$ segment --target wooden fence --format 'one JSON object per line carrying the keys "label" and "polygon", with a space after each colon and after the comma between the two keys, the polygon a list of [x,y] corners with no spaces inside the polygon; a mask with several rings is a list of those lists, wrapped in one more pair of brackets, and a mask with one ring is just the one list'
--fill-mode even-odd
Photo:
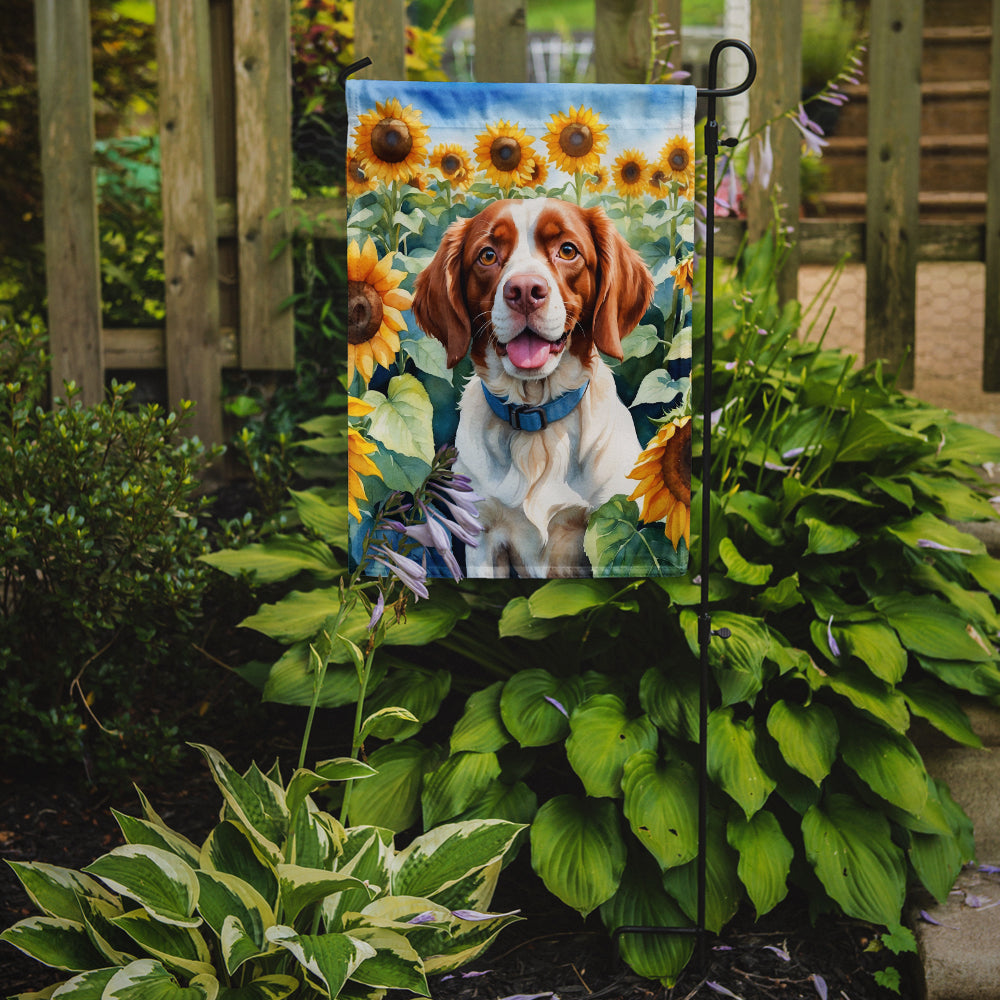
{"label": "wooden fence", "polygon": [[[291,189],[289,0],[157,0],[166,287],[166,329],[108,330],[101,327],[87,0],[36,0],[53,385],[75,379],[86,402],[101,398],[107,369],[166,369],[169,401],[187,398],[198,402],[196,432],[207,442],[222,439],[221,369],[280,370],[293,366],[292,314],[281,306],[292,290],[291,254],[283,247],[291,234]],[[801,220],[786,208],[785,223],[797,232],[796,246],[780,280],[783,296],[794,296],[799,263],[838,261],[846,251],[867,266],[866,355],[897,363],[910,351],[903,378],[912,384],[917,261],[986,261],[983,386],[1000,392],[1000,156],[1000,0],[993,0],[987,215],[985,223],[921,222],[918,215],[920,82],[919,71],[923,4],[910,0],[871,0],[867,209],[865,221]],[[750,128],[799,103],[802,0],[772,0],[751,5],[751,39],[760,69],[750,95]],[[651,15],[681,26],[681,0],[595,0],[594,63],[598,82],[642,82],[649,68]],[[526,0],[474,0],[477,80],[518,82],[527,79]],[[774,130],[775,168],[768,189],[748,192],[747,221],[725,220],[715,246],[722,255],[733,251],[745,227],[757,235],[772,218],[771,198],[798,207],[800,136],[790,122]],[[367,74],[389,79],[405,77],[405,0],[356,0],[356,52],[376,60]],[[343,240],[345,205],[328,199],[299,206],[315,235]]]}

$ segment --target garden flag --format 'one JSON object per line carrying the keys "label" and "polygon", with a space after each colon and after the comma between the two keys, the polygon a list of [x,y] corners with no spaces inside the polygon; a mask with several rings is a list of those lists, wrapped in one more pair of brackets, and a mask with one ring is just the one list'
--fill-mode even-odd
{"label": "garden flag", "polygon": [[678,86],[434,83],[348,80],[348,262],[349,518],[352,567],[363,564],[365,572],[486,577],[676,576],[686,571],[690,538],[690,396],[694,197],[694,88]]}

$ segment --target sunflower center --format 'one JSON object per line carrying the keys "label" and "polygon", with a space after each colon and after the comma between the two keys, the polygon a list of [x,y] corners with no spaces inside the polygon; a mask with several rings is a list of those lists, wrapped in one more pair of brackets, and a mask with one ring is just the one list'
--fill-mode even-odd
{"label": "sunflower center", "polygon": [[445,155],[441,161],[441,168],[444,173],[449,176],[456,174],[459,170],[461,166],[461,160],[455,153],[450,153]]}
{"label": "sunflower center", "polygon": [[382,300],[377,290],[367,283],[360,281],[348,281],[348,344],[355,345],[365,343],[373,339],[381,327],[383,316],[383,307]]}
{"label": "sunflower center", "polygon": [[690,486],[691,466],[691,424],[687,423],[682,427],[678,427],[667,443],[661,461],[664,485],[674,498],[686,506],[690,506],[691,498]]}
{"label": "sunflower center", "polygon": [[582,123],[573,123],[563,128],[559,137],[559,146],[566,155],[573,157],[583,157],[590,152],[594,144],[593,133],[587,125]]}
{"label": "sunflower center", "polygon": [[625,183],[630,184],[635,184],[640,180],[642,172],[641,167],[634,161],[630,161],[622,167],[621,176]]}
{"label": "sunflower center", "polygon": [[668,158],[668,163],[673,170],[679,172],[687,170],[689,162],[689,155],[685,149],[678,147],[671,152]]}
{"label": "sunflower center", "polygon": [[658,189],[664,184],[667,178],[663,171],[657,170],[650,179],[650,184],[653,188]]}
{"label": "sunflower center", "polygon": [[502,171],[513,171],[517,169],[522,157],[522,149],[520,144],[515,138],[508,136],[501,136],[494,139],[490,147],[490,156],[493,166]]}
{"label": "sunflower center", "polygon": [[361,162],[353,156],[349,160],[347,169],[349,177],[354,181],[361,184],[366,182],[367,178]]}
{"label": "sunflower center", "polygon": [[384,118],[373,127],[371,135],[371,148],[375,155],[384,162],[391,163],[397,163],[406,159],[412,149],[413,143],[413,138],[409,128],[405,122],[396,118]]}

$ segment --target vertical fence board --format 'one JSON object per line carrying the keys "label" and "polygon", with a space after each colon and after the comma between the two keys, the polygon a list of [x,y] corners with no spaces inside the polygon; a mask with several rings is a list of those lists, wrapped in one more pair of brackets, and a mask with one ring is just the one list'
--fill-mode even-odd
{"label": "vertical fence board", "polygon": [[373,64],[355,74],[359,77],[390,80],[406,80],[405,55],[406,44],[405,37],[406,21],[405,0],[355,0],[355,58],[360,59],[366,56],[373,60]]}
{"label": "vertical fence board", "polygon": [[234,61],[236,85],[237,213],[240,300],[239,341],[241,367],[248,369],[290,369],[294,367],[293,311],[282,305],[293,292],[293,278],[288,209],[291,201],[290,70],[290,9],[287,0],[236,0],[234,7]]}
{"label": "vertical fence board", "polygon": [[991,392],[1000,391],[1000,0],[994,0],[992,14],[991,73],[990,93],[986,233],[986,288],[983,369],[983,390]]}
{"label": "vertical fence board", "polygon": [[[797,106],[801,96],[801,62],[802,6],[799,0],[780,0],[779,4],[751,5],[751,40],[761,72],[749,92],[750,130],[754,132],[772,119]],[[792,236],[794,242],[777,277],[778,297],[784,302],[796,298],[800,252],[798,242],[799,226],[801,135],[793,123],[780,117],[771,127],[774,166],[767,189],[761,186],[759,175],[750,187],[747,198],[748,231],[752,240],[761,237],[774,219],[773,200],[780,205],[781,226],[794,229]]]}
{"label": "vertical fence board", "polygon": [[597,83],[646,83],[649,68],[651,45],[650,19],[652,14],[651,0],[595,0],[594,58]]}
{"label": "vertical fence board", "polygon": [[480,82],[504,82],[519,83],[527,81],[527,41],[525,0],[474,0],[474,33],[475,47],[474,70],[475,79]]}
{"label": "vertical fence board", "polygon": [[[674,71],[681,71],[683,54],[682,45],[682,7],[681,0],[653,0],[653,10],[656,20],[656,28],[659,33],[654,54],[654,78],[661,72],[660,63],[668,58]],[[675,33],[668,35],[661,31],[667,28]]]}
{"label": "vertical fence board", "polygon": [[916,272],[918,236],[922,34],[923,4],[905,0],[872,0],[870,15],[868,152],[867,157],[866,266],[867,270],[865,360],[886,359],[894,370],[899,367],[901,388],[913,386],[916,307]]}
{"label": "vertical fence board", "polygon": [[204,441],[216,443],[222,440],[220,385],[218,263],[208,0],[161,0],[157,5],[157,56],[159,71],[160,127],[164,230],[164,265],[166,281],[166,341],[168,396],[171,405],[184,398],[198,403],[192,429]]}
{"label": "vertical fence board", "polygon": [[103,398],[103,357],[101,339],[100,273],[94,159],[91,42],[88,0],[35,0],[42,165],[44,184],[44,218],[49,334],[52,367],[51,378],[53,395],[62,395],[64,381],[76,381],[84,404],[95,404]]}

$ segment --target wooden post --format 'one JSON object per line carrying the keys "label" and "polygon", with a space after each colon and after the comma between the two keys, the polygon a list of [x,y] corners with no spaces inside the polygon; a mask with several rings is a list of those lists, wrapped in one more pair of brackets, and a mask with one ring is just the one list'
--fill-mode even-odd
{"label": "wooden post", "polygon": [[[755,132],[767,122],[798,106],[801,98],[801,62],[802,8],[800,0],[780,0],[778,4],[751,5],[751,39],[758,65],[763,68],[749,92],[750,132]],[[781,301],[796,299],[798,292],[799,245],[800,165],[802,137],[796,126],[786,118],[778,118],[770,128],[774,167],[767,187],[762,187],[759,175],[747,193],[748,234],[751,240],[760,239],[775,219],[774,202],[779,205],[779,228],[792,230],[790,237],[793,242],[777,277],[778,294]],[[775,233],[773,238],[781,240],[783,233]]]}
{"label": "wooden post", "polygon": [[682,8],[681,0],[653,0],[653,11],[655,15],[657,32],[666,27],[675,33],[670,35],[662,34],[657,40],[654,56],[655,64],[653,68],[654,76],[663,71],[658,65],[669,57],[674,72],[682,70]]}
{"label": "wooden post", "polygon": [[63,381],[75,381],[80,388],[80,400],[88,406],[100,402],[105,392],[101,328],[100,269],[94,151],[93,89],[89,0],[35,0],[42,167],[44,184],[44,221],[50,351],[52,356],[51,384],[53,396],[63,396]]}
{"label": "wooden post", "polygon": [[524,0],[474,0],[474,27],[475,55],[473,67],[475,79],[480,82],[504,82],[519,83],[527,81],[527,36]]}
{"label": "wooden post", "polygon": [[994,0],[992,14],[991,71],[989,121],[989,141],[987,193],[986,240],[985,252],[986,266],[986,289],[983,370],[983,390],[989,392],[1000,392],[1000,0]]}
{"label": "wooden post", "polygon": [[913,387],[916,307],[916,270],[918,245],[922,30],[923,4],[905,0],[871,0],[870,19],[868,151],[867,159],[866,266],[867,271],[865,360],[885,359],[894,370],[900,369],[900,388]]}
{"label": "wooden post", "polygon": [[168,397],[171,404],[185,398],[197,404],[191,431],[209,444],[223,441],[220,381],[218,263],[208,0],[160,0],[157,6],[156,34],[159,81],[162,194],[164,222],[164,265],[166,281],[166,342]]}
{"label": "wooden post", "polygon": [[[287,0],[236,0],[233,12],[234,63],[236,87],[237,209],[240,292],[239,335],[240,362],[243,369],[293,369],[295,360],[293,312],[284,304],[294,291],[289,217],[292,165],[290,128],[290,8]],[[274,252],[284,242],[284,249]]]}
{"label": "wooden post", "polygon": [[651,19],[653,15],[651,0],[595,0],[595,41],[594,58],[597,83],[646,83],[648,78],[652,46]]}
{"label": "wooden post", "polygon": [[373,64],[353,75],[359,78],[391,80],[406,80],[405,55],[406,44],[405,37],[406,19],[405,0],[355,0],[355,57],[359,59],[367,56],[373,60]]}

